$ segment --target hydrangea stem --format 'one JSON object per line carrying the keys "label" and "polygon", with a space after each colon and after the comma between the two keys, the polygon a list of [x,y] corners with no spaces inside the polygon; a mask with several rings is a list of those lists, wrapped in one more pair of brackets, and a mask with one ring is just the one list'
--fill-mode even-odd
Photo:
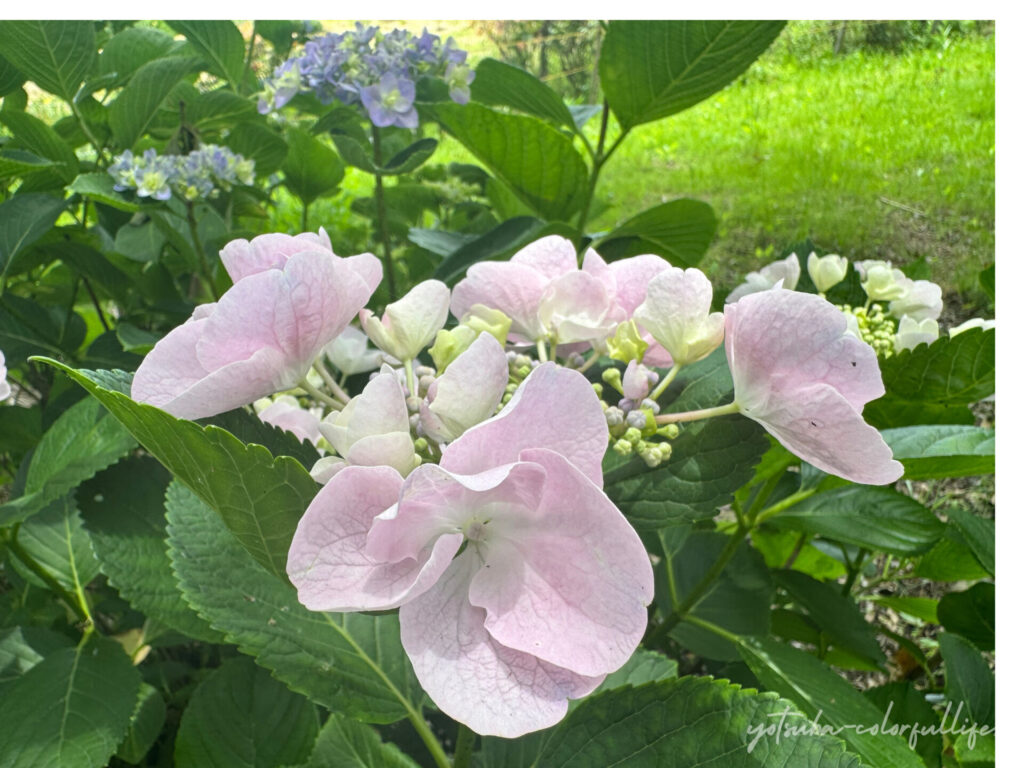
{"label": "hydrangea stem", "polygon": [[650,398],[655,401],[665,390],[681,369],[681,364],[674,364],[651,394]]}
{"label": "hydrangea stem", "polygon": [[538,340],[536,346],[539,361],[543,363],[544,362],[548,362],[548,358],[546,346],[544,340]]}
{"label": "hydrangea stem", "polygon": [[708,418],[736,413],[740,412],[740,405],[735,402],[726,405],[710,408],[679,413],[667,414],[662,414],[655,417],[656,424],[660,425],[701,420]]}
{"label": "hydrangea stem", "polygon": [[345,404],[319,391],[309,380],[305,380],[299,384],[299,387],[308,393],[313,399],[338,410],[342,410],[345,406]]}
{"label": "hydrangea stem", "polygon": [[754,522],[755,526],[759,525],[799,502],[815,494],[817,489],[812,488],[801,490],[795,493],[760,512],[757,516]]}
{"label": "hydrangea stem", "polygon": [[346,404],[350,401],[350,397],[341,387],[327,369],[322,360],[317,359],[314,363],[313,367],[325,382],[332,393],[341,403]]}
{"label": "hydrangea stem", "polygon": [[466,725],[460,723],[458,732],[453,760],[453,768],[469,768],[471,764],[472,752],[473,747],[476,737],[476,733]]}
{"label": "hydrangea stem", "polygon": [[[391,302],[397,298],[393,262],[386,218],[383,178],[379,171],[375,171],[375,193],[377,208],[378,225],[384,253],[384,265],[388,288],[388,297]],[[381,167],[383,163],[381,144],[382,140],[380,130],[375,124],[371,126],[372,131],[374,163],[377,168]]]}
{"label": "hydrangea stem", "polygon": [[194,212],[194,204],[190,201],[186,203],[187,219],[192,240],[202,275],[215,301],[220,300],[220,294],[217,289],[211,269],[199,235],[197,221]]}

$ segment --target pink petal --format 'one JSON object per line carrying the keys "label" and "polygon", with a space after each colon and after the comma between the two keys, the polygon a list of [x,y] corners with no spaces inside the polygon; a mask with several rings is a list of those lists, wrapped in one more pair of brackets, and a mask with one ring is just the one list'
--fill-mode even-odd
{"label": "pink petal", "polygon": [[788,450],[822,470],[856,483],[882,485],[894,482],[903,475],[903,466],[893,459],[892,451],[877,430],[867,424],[859,412],[837,390],[826,384],[818,384],[779,393],[755,411],[741,410],[744,414],[757,421]]}
{"label": "pink petal", "polygon": [[441,442],[449,442],[462,434],[468,429],[490,417],[499,405],[508,381],[508,362],[503,346],[489,333],[484,332],[458,357],[452,362],[441,376],[432,384],[420,409],[421,422],[427,435]]}
{"label": "pink petal", "polygon": [[321,436],[319,427],[320,419],[314,414],[308,410],[294,405],[283,400],[278,400],[259,412],[258,417],[262,421],[292,433],[301,441],[308,441],[315,446]]}
{"label": "pink petal", "polygon": [[608,442],[607,424],[597,396],[588,380],[578,372],[546,363],[537,367],[519,387],[507,405],[493,418],[472,428],[448,446],[441,459],[441,466],[452,472],[469,475],[518,460],[520,452],[532,448],[546,448],[563,455],[599,487],[603,481],[601,464]]}
{"label": "pink petal", "polygon": [[360,317],[364,330],[377,347],[401,360],[411,360],[424,348],[428,346],[445,323],[449,311],[450,291],[442,281],[428,280],[418,284],[399,300],[387,305],[382,318],[377,320],[367,309],[361,312]]}
{"label": "pink petal", "polygon": [[628,319],[635,310],[645,299],[648,285],[655,276],[671,268],[670,264],[660,256],[644,254],[612,262],[610,268],[616,282],[616,299],[618,304],[625,312]]}
{"label": "pink petal", "polygon": [[456,559],[430,590],[400,608],[401,639],[421,685],[442,711],[480,734],[512,738],[557,724],[567,712],[568,699],[584,697],[600,684],[604,677],[585,677],[540,660],[531,655],[507,648],[494,640],[484,627],[485,611],[470,604],[468,597],[469,583],[483,564],[471,547]]}
{"label": "pink petal", "polygon": [[282,269],[289,258],[301,252],[324,250],[333,254],[330,239],[321,227],[319,234],[303,233],[296,236],[274,233],[257,236],[251,241],[240,239],[230,241],[220,252],[220,258],[233,282],[237,282],[247,276],[271,269]]}
{"label": "pink petal", "polygon": [[610,335],[621,318],[612,313],[616,306],[601,280],[586,272],[574,271],[565,274],[552,281],[545,290],[537,309],[543,327],[561,343],[600,341]]}
{"label": "pink petal", "polygon": [[480,262],[470,267],[465,278],[456,285],[452,292],[451,311],[458,318],[463,317],[474,304],[481,304],[487,307],[500,310],[512,320],[511,332],[535,340],[545,335],[537,313],[540,300],[548,281],[541,273],[529,266],[512,262]]}
{"label": "pink petal", "polygon": [[383,610],[393,608],[430,588],[449,564],[461,545],[462,537],[456,534],[440,535],[414,557],[398,563],[379,563],[365,553],[366,535],[375,517],[391,507],[397,500],[403,478],[390,467],[349,467],[335,474],[317,495],[298,524],[288,555],[287,574],[297,589],[300,602],[311,610],[344,611]]}
{"label": "pink petal", "polygon": [[876,355],[869,346],[847,332],[847,319],[840,310],[818,295],[784,290],[770,290],[745,297],[734,304],[726,306],[726,350],[733,376],[738,401],[748,405],[762,401],[777,390],[788,391],[816,383],[831,384],[859,413],[866,402],[884,395],[884,389]]}
{"label": "pink petal", "polygon": [[638,403],[648,396],[650,390],[649,369],[633,360],[629,362],[622,378],[623,396]]}
{"label": "pink petal", "polygon": [[372,435],[361,438],[350,447],[345,458],[351,465],[370,466],[389,466],[400,472],[403,476],[407,475],[417,466],[418,462],[412,437],[408,431]]}
{"label": "pink petal", "polygon": [[636,308],[633,317],[671,356],[676,363],[685,364],[695,362],[705,357],[721,344],[724,332],[724,319],[722,313],[709,313],[714,292],[711,283],[700,270],[693,268],[685,270],[674,268],[659,273],[650,282],[645,300]]}
{"label": "pink petal", "polygon": [[538,272],[548,281],[577,270],[577,259],[576,248],[568,239],[555,235],[550,235],[542,238],[529,244],[515,254],[510,261],[514,263],[530,267]]}
{"label": "pink petal", "polygon": [[653,598],[653,571],[647,552],[633,528],[604,493],[561,456],[546,450],[524,451],[523,461],[540,464],[546,471],[543,498],[533,514],[510,531],[502,527],[484,552],[486,567],[477,572],[468,591],[471,604],[487,610],[485,626],[497,642],[582,675],[595,676],[609,674],[627,661],[639,644],[647,626],[647,606]]}
{"label": "pink petal", "polygon": [[617,288],[616,279],[612,269],[596,251],[592,249],[588,249],[585,253],[581,269],[584,272],[598,279],[605,287],[610,296],[616,296]]}

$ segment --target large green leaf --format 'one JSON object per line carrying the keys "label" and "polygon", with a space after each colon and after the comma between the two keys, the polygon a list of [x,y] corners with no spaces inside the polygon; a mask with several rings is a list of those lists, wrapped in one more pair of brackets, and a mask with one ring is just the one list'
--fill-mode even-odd
{"label": "large green leaf", "polygon": [[143,683],[140,689],[137,704],[129,725],[128,731],[117,750],[116,755],[120,759],[133,764],[140,764],[163,729],[166,720],[167,710],[165,701],[160,691],[147,683]]}
{"label": "large green leaf", "polygon": [[995,586],[990,582],[981,582],[964,591],[947,593],[939,602],[937,612],[937,619],[947,631],[954,633],[972,642],[981,650],[990,651],[995,650]]}
{"label": "large green leaf", "polygon": [[925,553],[915,568],[914,576],[935,581],[948,581],[973,580],[985,578],[990,574],[974,553],[970,544],[957,526],[949,525],[945,529],[941,539]]}
{"label": "large green leaf", "polygon": [[[689,613],[738,634],[753,635],[767,635],[770,627],[771,606],[775,591],[770,575],[759,553],[745,543],[737,551],[724,570]],[[666,581],[659,604],[667,614],[696,587],[726,545],[729,536],[711,531],[696,531],[687,536],[677,548],[670,545],[671,537],[660,531],[667,567],[670,563],[671,573],[658,571],[659,581]],[[732,644],[718,636],[692,624],[685,623],[676,626],[670,635],[685,648],[699,656],[720,660],[734,660],[739,658]]]}
{"label": "large green leaf", "polygon": [[70,647],[72,643],[68,637],[46,629],[40,626],[14,626],[0,632],[0,700],[2,700],[7,687],[53,652]]}
{"label": "large green leaf", "polygon": [[344,176],[345,167],[337,153],[317,138],[300,129],[288,130],[288,151],[282,167],[285,175],[285,185],[306,204],[310,204],[321,196],[333,193]]}
{"label": "large green leaf", "polygon": [[18,90],[26,82],[26,77],[21,72],[2,56],[0,56],[0,97],[4,97]]}
{"label": "large green leaf", "polygon": [[139,210],[139,205],[121,193],[114,190],[114,179],[108,173],[95,172],[78,175],[68,187],[68,191],[76,193],[88,198],[124,211],[133,212]]}
{"label": "large green leaf", "polygon": [[849,683],[816,658],[789,645],[765,638],[737,638],[739,650],[744,660],[766,689],[774,691],[793,702],[802,712],[820,724],[840,729],[841,737],[873,768],[920,768],[924,765],[906,741],[898,736],[871,730],[872,725],[880,727],[884,714]]}
{"label": "large green leaf", "polygon": [[136,446],[136,440],[94,400],[88,397],[66,410],[47,431],[35,451],[28,468],[23,495],[0,506],[0,525],[7,525],[27,518],[93,475],[118,460]]}
{"label": "large green leaf", "polygon": [[137,70],[118,97],[111,104],[109,110],[109,122],[117,145],[123,148],[131,148],[144,133],[157,114],[164,102],[181,79],[195,70],[195,60],[187,57],[177,56],[168,56],[150,61]]}
{"label": "large green leaf", "polygon": [[43,194],[24,194],[15,196],[0,204],[0,275],[6,274],[13,262],[20,253],[50,230],[67,204],[64,200]]}
{"label": "large green leaf", "polygon": [[202,133],[208,133],[219,141],[219,132],[223,129],[232,129],[237,125],[247,120],[257,118],[256,106],[254,102],[239,95],[226,88],[201,93],[195,101],[189,105],[186,112],[189,121],[195,129]]}
{"label": "large green leaf", "polygon": [[200,684],[190,698],[181,720],[175,744],[175,763],[199,768],[270,768],[304,761],[310,752],[319,729],[317,711],[312,702],[288,689],[246,658],[236,658],[228,661]]}
{"label": "large green leaf", "polygon": [[43,171],[53,168],[56,164],[52,161],[24,150],[15,149],[11,150],[0,151],[0,179],[6,179],[14,177],[29,175],[38,171]]}
{"label": "large green leaf", "polygon": [[169,526],[171,559],[184,596],[203,618],[288,686],[332,710],[369,722],[391,722],[405,717],[423,696],[399,640],[398,616],[393,615],[311,613],[298,602],[295,589],[266,572],[249,557],[215,514],[177,481],[169,487],[166,510]]}
{"label": "large green leaf", "polygon": [[977,560],[991,576],[995,577],[995,524],[992,519],[980,517],[965,509],[956,506],[948,508],[945,512],[950,522],[961,535],[969,548]]}
{"label": "large green leaf", "polygon": [[111,86],[125,84],[136,71],[149,62],[170,54],[178,45],[172,36],[162,30],[146,26],[135,26],[120,31],[104,44],[98,60],[98,75],[103,76],[112,76]]}
{"label": "large green leaf", "polygon": [[236,90],[245,72],[245,42],[240,32],[233,22],[225,20],[198,20],[194,21],[174,20],[166,23],[175,31],[183,34],[205,61],[210,72],[226,80]]}
{"label": "large green leaf", "polygon": [[484,260],[499,260],[541,237],[550,234],[569,234],[564,225],[554,224],[546,224],[540,220],[531,216],[518,216],[502,222],[488,232],[461,245],[444,258],[434,272],[434,277],[451,285],[463,276],[467,269],[475,263]]}
{"label": "large green leaf", "polygon": [[[761,456],[769,447],[762,428],[757,423],[738,415],[689,423],[680,430],[680,436],[672,442],[672,458],[652,470],[637,456],[626,461],[610,450],[605,459],[605,490],[636,527],[655,528],[714,516],[719,508],[729,502],[733,493],[750,479]],[[683,375],[684,388],[677,400],[662,410],[667,413],[716,406],[732,395],[732,382],[723,348],[719,348],[714,354],[686,369]]]}
{"label": "large green leaf", "polygon": [[[856,756],[845,751],[841,742],[832,736],[806,735],[781,741],[768,735],[768,729],[779,720],[788,705],[772,694],[760,694],[718,679],[689,677],[618,689],[587,700],[557,727],[534,764],[538,768],[590,768],[597,765],[636,768],[662,765],[683,768],[702,766],[726,766],[733,768],[804,766],[828,766],[832,768],[851,768],[860,764]],[[788,726],[810,728],[810,723],[797,712],[785,716]]]}
{"label": "large green leaf", "polygon": [[233,127],[224,142],[229,148],[254,162],[257,174],[262,176],[278,169],[287,157],[289,146],[283,138],[265,125],[257,122],[247,122]]}
{"label": "large green leaf", "polygon": [[6,292],[0,299],[0,347],[5,353],[8,368],[18,365],[32,355],[42,353],[59,356],[65,355],[73,356],[85,337],[85,324],[77,313],[68,315],[65,308],[41,306],[35,301]]}
{"label": "large green leaf", "polygon": [[894,458],[902,462],[905,470],[904,479],[929,479],[988,474],[995,472],[995,433],[993,429],[964,425],[930,425],[926,426],[913,426],[884,430],[882,436],[893,450]]}
{"label": "large green leaf", "polygon": [[805,573],[819,580],[836,579],[844,575],[846,570],[840,561],[820,550],[801,533],[794,531],[778,531],[763,526],[751,532],[751,539],[754,545],[763,554],[766,564],[771,568],[786,568]]}
{"label": "large green leaf", "polygon": [[711,206],[701,201],[683,198],[657,205],[629,219],[600,240],[595,246],[608,261],[642,254],[653,253],[664,257],[675,267],[685,268],[695,266],[701,261],[715,234],[717,222]]}
{"label": "large green leaf", "polygon": [[475,65],[475,78],[471,86],[472,101],[490,106],[506,106],[570,128],[575,128],[572,114],[561,98],[547,85],[532,74],[516,66],[491,58],[486,58]]}
{"label": "large green leaf", "polygon": [[59,186],[74,179],[79,169],[79,162],[71,146],[49,125],[41,119],[22,111],[4,110],[0,112],[0,122],[9,129],[14,138],[11,146],[24,149],[42,158],[53,161],[53,168],[39,174],[53,180],[46,183],[52,186]]}
{"label": "large green leaf", "polygon": [[52,768],[99,768],[105,765],[126,732],[135,707],[140,684],[139,674],[120,645],[113,641],[95,634],[75,648],[68,648],[52,653],[13,683],[0,702],[0,768],[26,768],[33,766]]}
{"label": "large green leaf", "polygon": [[674,114],[701,101],[724,87],[748,68],[772,42],[784,26],[784,22],[766,21],[611,21],[602,45],[599,65],[602,89],[621,126],[628,128]]}
{"label": "large green leaf", "polygon": [[876,632],[866,620],[855,602],[848,596],[842,594],[834,584],[820,582],[805,574],[789,570],[778,570],[773,573],[774,580],[800,605],[805,609],[812,620],[836,644],[870,661],[880,669],[884,668],[886,659],[878,644]]}
{"label": "large green leaf", "polygon": [[484,106],[471,103],[463,106],[452,104],[433,104],[429,108],[445,129],[459,141],[524,202],[545,219],[565,221],[581,207],[586,193],[587,171],[585,164],[569,138],[544,121],[528,115],[504,114]]}
{"label": "large green leaf", "polygon": [[417,764],[393,744],[382,742],[379,734],[372,728],[360,722],[334,714],[329,717],[321,730],[311,755],[302,768],[418,768]]}
{"label": "large green leaf", "polygon": [[178,588],[167,552],[164,507],[165,491],[172,477],[159,463],[148,457],[129,457],[83,484],[77,492],[79,507],[102,571],[110,582],[133,607],[148,617],[188,636],[211,643],[222,642],[223,636],[212,630],[185,601]]}
{"label": "large green leaf", "polygon": [[96,56],[96,42],[93,22],[84,20],[68,21],[45,20],[0,21],[0,49],[7,60],[38,86],[70,102],[92,67]]}
{"label": "large green leaf", "polygon": [[775,527],[827,537],[845,543],[897,555],[911,555],[924,553],[942,537],[945,527],[931,511],[910,497],[885,487],[849,485],[815,494],[770,519]]}
{"label": "large green leaf", "polygon": [[[71,591],[85,587],[99,572],[99,564],[92,550],[89,537],[82,524],[73,496],[69,496],[51,503],[20,526],[17,537],[18,545],[39,567],[66,590]],[[48,586],[36,573],[18,568],[26,579],[40,587]]]}
{"label": "large green leaf", "polygon": [[244,444],[225,430],[212,426],[204,428],[193,422],[179,419],[157,408],[137,403],[121,392],[110,388],[125,385],[124,374],[75,370],[51,360],[44,360],[64,371],[94,396],[169,470],[220,514],[229,528],[257,561],[271,572],[283,578],[288,547],[299,519],[319,488],[299,462],[290,456],[274,457],[264,446]]}
{"label": "large green leaf", "polygon": [[915,750],[930,768],[940,768],[943,740],[940,731],[941,723],[932,706],[925,698],[924,694],[908,681],[901,681],[886,684],[865,690],[864,695],[881,710],[889,713],[888,723],[901,725],[917,726],[919,731],[931,726],[933,730],[925,735],[918,734]]}
{"label": "large green leaf", "polygon": [[961,716],[981,725],[993,726],[995,715],[995,679],[987,661],[973,644],[958,635],[945,632],[938,635],[940,649],[945,663],[946,681],[944,692],[951,717],[963,705]]}

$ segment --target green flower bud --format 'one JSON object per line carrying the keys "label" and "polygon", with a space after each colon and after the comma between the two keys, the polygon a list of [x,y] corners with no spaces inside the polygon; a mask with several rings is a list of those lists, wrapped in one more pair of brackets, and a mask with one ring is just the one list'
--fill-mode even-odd
{"label": "green flower bud", "polygon": [[461,325],[449,331],[444,329],[438,331],[434,345],[428,351],[435,363],[439,375],[463,352],[474,342],[479,333],[468,326]]}
{"label": "green flower bud", "polygon": [[480,304],[474,304],[460,320],[460,325],[469,327],[477,334],[486,331],[496,338],[500,344],[505,345],[512,320],[500,310],[490,308]]}
{"label": "green flower bud", "polygon": [[602,373],[602,380],[614,389],[621,394],[623,394],[621,371],[614,367],[606,368]]}
{"label": "green flower bud", "polygon": [[627,363],[634,360],[640,363],[649,344],[641,338],[635,321],[629,320],[617,326],[614,336],[607,341],[608,357]]}

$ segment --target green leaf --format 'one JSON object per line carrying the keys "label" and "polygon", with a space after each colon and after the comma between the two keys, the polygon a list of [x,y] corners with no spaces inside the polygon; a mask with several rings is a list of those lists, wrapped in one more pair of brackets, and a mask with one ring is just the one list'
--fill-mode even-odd
{"label": "green leaf", "polygon": [[236,658],[228,661],[202,682],[192,695],[182,717],[175,744],[175,763],[200,768],[270,768],[304,761],[311,750],[319,728],[317,712],[312,702],[292,692],[247,658]]}
{"label": "green leaf", "polygon": [[950,715],[956,713],[959,705],[963,705],[962,717],[982,725],[994,726],[995,708],[995,680],[988,663],[976,647],[969,641],[955,634],[944,632],[938,635],[940,649],[945,663],[946,682],[944,691]]}
{"label": "green leaf", "polygon": [[384,175],[396,175],[408,173],[416,169],[429,159],[434,152],[438,144],[436,139],[424,138],[410,144],[387,161],[379,170]]}
{"label": "green leaf", "polygon": [[946,593],[938,603],[937,617],[944,629],[968,640],[982,650],[992,652],[995,648],[995,586],[989,582],[983,582],[974,585],[965,591]]}
{"label": "green leaf", "polygon": [[178,419],[155,407],[134,402],[130,397],[109,388],[110,372],[75,370],[51,360],[41,359],[66,373],[97,399],[173,474],[214,508],[246,549],[262,566],[283,579],[288,549],[298,521],[319,488],[299,462],[288,456],[274,458],[264,446],[245,445],[228,432],[213,426],[204,428],[193,422]]}
{"label": "green leaf", "polygon": [[881,726],[884,714],[849,683],[816,658],[789,645],[767,638],[737,638],[739,650],[744,660],[766,689],[774,691],[793,702],[804,714],[815,719],[821,726],[828,725],[838,729],[843,739],[862,757],[866,764],[878,768],[920,768],[923,764],[904,739],[888,733],[871,732],[871,726]]}
{"label": "green leaf", "polygon": [[959,764],[963,768],[995,768],[995,739],[994,730],[987,727],[981,727],[977,732],[960,734],[954,744],[954,753]]}
{"label": "green leaf", "polygon": [[678,662],[665,656],[659,652],[646,649],[641,647],[637,649],[624,666],[607,676],[600,686],[594,691],[593,695],[625,686],[638,686],[644,683],[669,679],[675,679],[678,675]]}
{"label": "green leaf", "polygon": [[0,694],[5,694],[10,685],[52,653],[69,647],[73,644],[68,637],[38,626],[14,626],[0,632]]}
{"label": "green leaf", "polygon": [[452,104],[433,104],[429,108],[447,132],[456,138],[525,203],[545,219],[565,221],[582,206],[587,184],[587,170],[582,158],[574,147],[570,139],[548,124],[532,116],[504,114],[477,104],[471,103],[463,106]]}
{"label": "green leaf", "polygon": [[484,260],[494,260],[537,239],[546,228],[544,222],[532,217],[521,216],[506,220],[488,232],[459,247],[445,258],[434,272],[434,278],[442,280],[451,285],[461,278],[472,264]]}
{"label": "green leaf", "polygon": [[4,350],[8,368],[18,365],[31,355],[41,352],[54,355],[74,355],[84,338],[85,326],[77,312],[68,316],[65,309],[56,307],[41,307],[37,302],[6,292],[0,299],[0,349]]}
{"label": "green leaf", "polygon": [[620,124],[626,129],[680,112],[720,90],[745,71],[772,44],[786,22],[768,21],[659,21],[611,21],[602,45],[599,65],[602,90]]}
{"label": "green leaf", "polygon": [[532,74],[516,66],[491,58],[485,58],[476,64],[474,81],[471,86],[472,101],[490,106],[506,106],[569,128],[575,128],[573,117],[563,100],[547,85]]}
{"label": "green leaf", "polygon": [[236,90],[245,72],[245,42],[241,34],[233,22],[225,20],[200,20],[194,21],[174,20],[166,23],[177,32],[184,35],[206,62],[208,71],[226,80]]}
{"label": "green leaf", "polygon": [[302,21],[284,20],[260,20],[255,22],[255,32],[266,41],[270,42],[278,56],[285,58],[292,46],[295,37],[304,34],[305,26]]}
{"label": "green leaf", "polygon": [[408,240],[432,253],[445,257],[449,256],[468,243],[477,240],[479,236],[460,232],[454,232],[437,229],[427,229],[414,227],[409,229]]}
{"label": "green leaf", "polygon": [[897,555],[912,555],[924,553],[941,538],[945,527],[928,508],[911,498],[885,487],[849,485],[815,494],[771,518],[771,525],[780,528],[818,535],[845,543]]}
{"label": "green leaf", "polygon": [[417,764],[392,744],[382,742],[379,734],[372,728],[357,721],[334,714],[329,717],[320,732],[312,753],[302,768],[418,768]]}
{"label": "green leaf", "polygon": [[[556,728],[535,764],[539,768],[590,768],[597,765],[636,768],[660,765],[696,768],[700,766],[728,766],[732,768],[783,768],[787,766],[825,766],[847,768],[860,765],[856,756],[846,752],[838,738],[820,735],[805,735],[780,742],[766,734],[788,706],[772,694],[761,694],[718,679],[688,677],[652,683],[636,688],[623,688],[587,700]],[[785,718],[788,726],[810,728],[810,724],[800,714],[791,712]]]}
{"label": "green leaf", "polygon": [[0,768],[21,768],[27,766],[46,766],[50,768],[101,768],[114,752],[127,730],[135,706],[141,680],[137,671],[120,645],[109,639],[94,634],[75,648],[67,648],[52,653],[13,683],[0,703]]}
{"label": "green leaf", "polygon": [[64,200],[43,194],[22,194],[13,197],[0,204],[0,275],[6,274],[15,258],[29,246],[49,231],[64,209],[66,204]]}
{"label": "green leaf", "polygon": [[178,588],[166,546],[166,525],[164,517],[164,496],[171,477],[159,463],[148,457],[129,457],[84,483],[78,490],[77,497],[83,520],[91,538],[93,549],[100,562],[100,568],[111,584],[136,610],[185,635],[210,643],[223,642],[223,637],[208,626],[185,601]]}
{"label": "green leaf", "polygon": [[187,57],[169,56],[150,61],[137,70],[118,97],[109,106],[109,120],[114,139],[118,146],[130,149],[144,133],[157,114],[164,102],[178,83],[195,69],[195,60]]}
{"label": "green leaf", "polygon": [[248,122],[233,127],[223,143],[230,149],[254,162],[257,175],[264,176],[280,168],[288,153],[289,147],[285,140],[265,125],[254,122]]}
{"label": "green leaf", "polygon": [[596,246],[607,260],[611,261],[641,254],[653,253],[664,257],[675,267],[686,268],[699,264],[715,234],[717,222],[711,206],[701,201],[683,198],[657,205],[631,218],[604,236]]}
{"label": "green leaf", "polygon": [[211,132],[215,133],[225,128],[232,129],[240,123],[257,116],[255,103],[225,88],[202,93],[187,109],[188,118],[194,128],[202,133]]}
{"label": "green leaf", "polygon": [[170,552],[174,570],[186,599],[210,624],[290,687],[331,710],[368,722],[388,723],[404,718],[423,696],[399,640],[398,615],[334,614],[308,612],[297,600],[295,588],[266,572],[250,558],[220,520],[209,508],[179,483],[174,481],[169,488],[166,509],[170,535]]}
{"label": "green leaf", "polygon": [[868,623],[852,598],[842,594],[834,583],[824,583],[804,574],[789,570],[776,570],[772,575],[776,582],[800,605],[805,609],[812,620],[829,638],[832,643],[848,650],[870,661],[879,669],[884,669],[886,658],[879,647],[874,628]]}
{"label": "green leaf", "polygon": [[23,495],[0,506],[0,526],[24,520],[99,471],[112,464],[135,447],[136,440],[94,400],[86,399],[77,403],[62,414],[47,431],[36,450],[28,467]]}
{"label": "green leaf", "polygon": [[917,734],[915,750],[930,768],[940,768],[943,748],[943,740],[939,731],[941,724],[931,704],[925,699],[924,694],[907,681],[899,681],[867,689],[863,694],[883,712],[888,712],[887,727],[894,725],[916,727],[919,731],[932,727],[932,731],[926,735]]}
{"label": "green leaf", "polygon": [[974,554],[967,540],[956,526],[951,525],[946,527],[942,537],[921,559],[914,571],[915,577],[939,581],[975,580],[986,578],[989,574]]}
{"label": "green leaf", "polygon": [[[0,114],[0,122],[8,128],[15,138],[10,147],[24,149],[42,158],[52,161],[55,167],[38,175],[47,177],[46,186],[40,188],[58,187],[73,180],[78,173],[79,162],[71,146],[48,124],[36,117],[25,112],[4,110]],[[33,180],[39,178],[33,174]]]}
{"label": "green leaf", "polygon": [[[771,606],[775,591],[770,575],[759,554],[744,542],[722,573],[689,613],[738,634],[766,635],[770,629]],[[666,613],[691,592],[705,575],[725,546],[730,537],[713,531],[696,531],[688,535],[677,552],[666,548],[666,566],[670,561],[672,572],[668,590],[661,590],[665,597],[658,602]],[[683,623],[672,630],[671,637],[698,656],[725,661],[736,660],[738,656],[733,644],[712,633],[691,624]]]}
{"label": "green leaf", "polygon": [[338,131],[331,131],[331,137],[339,153],[346,163],[363,171],[372,174],[376,172],[377,168],[371,157],[367,146],[354,136]]}
{"label": "green leaf", "polygon": [[979,285],[993,303],[995,302],[995,264],[993,263],[978,273],[978,279]]}
{"label": "green leaf", "polygon": [[202,426],[214,425],[229,432],[244,443],[253,443],[266,447],[274,457],[286,455],[296,458],[307,469],[312,467],[321,457],[316,448],[308,441],[301,441],[292,433],[265,422],[252,412],[242,408],[238,408],[215,416],[200,420]]}
{"label": "green leaf", "polygon": [[880,366],[886,391],[883,400],[922,401],[946,406],[971,404],[995,393],[995,330],[983,330],[979,328],[970,330],[953,337],[942,337],[930,345],[922,345],[880,361]]}
{"label": "green leaf", "polygon": [[937,612],[938,600],[931,598],[895,596],[871,596],[872,602],[933,624],[939,624]]}
{"label": "green leaf", "polygon": [[77,193],[94,200],[116,208],[120,210],[132,212],[139,210],[139,205],[120,193],[114,190],[114,180],[109,174],[97,172],[79,175],[67,188],[70,192]]}
{"label": "green leaf", "polygon": [[143,355],[149,352],[161,338],[159,334],[144,330],[127,321],[122,321],[116,326],[115,331],[118,340],[125,351]]}
{"label": "green leaf", "polygon": [[[836,579],[844,575],[846,571],[842,563],[814,546],[814,542],[806,539],[805,535],[795,531],[776,531],[763,526],[751,532],[751,538],[754,545],[762,554],[768,567],[777,569],[786,567],[809,575],[820,580],[829,580]],[[791,560],[794,550],[798,554]]]}
{"label": "green leaf", "polygon": [[[18,544],[44,571],[66,589],[70,591],[88,584],[99,572],[99,564],[92,550],[89,537],[83,526],[72,496],[54,501],[21,525],[17,537]],[[23,575],[33,584],[43,587],[48,585],[34,573],[22,570]]]}
{"label": "green leaf", "polygon": [[96,43],[93,22],[84,20],[70,21],[41,21],[20,20],[0,22],[0,47],[6,59],[39,87],[70,102],[92,67],[96,56]]}
{"label": "green leaf", "polygon": [[333,193],[344,176],[345,167],[337,153],[318,139],[305,131],[291,128],[288,132],[288,150],[282,169],[285,175],[285,185],[308,206],[319,197]]}
{"label": "green leaf", "polygon": [[948,508],[945,512],[950,522],[961,535],[972,553],[989,575],[995,577],[995,524],[992,519],[980,517],[960,507],[955,506]]}
{"label": "green leaf", "polygon": [[15,150],[0,151],[0,179],[29,175],[35,172],[51,169],[56,165],[53,161],[38,156],[30,152],[15,149]]}
{"label": "green leaf", "polygon": [[133,764],[139,764],[153,745],[163,729],[165,723],[167,711],[163,696],[157,689],[146,683],[142,683],[136,708],[131,718],[128,731],[116,752],[116,756],[120,759]]}
{"label": "green leaf", "polygon": [[[671,442],[672,454],[669,460],[651,470],[638,456],[625,460],[609,450],[605,460],[605,491],[637,528],[654,528],[712,517],[730,500],[734,491],[744,485],[753,475],[755,467],[768,446],[763,430],[757,423],[738,415],[689,423],[681,429],[679,437]],[[666,413],[720,405],[732,393],[732,381],[722,347],[707,358],[685,369],[683,377],[684,388],[677,401],[664,408]]]}
{"label": "green leaf", "polygon": [[144,65],[155,59],[169,55],[178,45],[172,36],[161,30],[146,26],[134,26],[120,31],[104,44],[98,60],[98,76],[115,76],[110,87],[122,85],[128,81],[134,73]]}
{"label": "green leaf", "polygon": [[0,56],[0,97],[4,97],[18,90],[26,82],[26,77],[21,72],[2,56]]}
{"label": "green leaf", "polygon": [[155,221],[151,219],[142,224],[135,224],[130,221],[119,228],[115,237],[114,246],[115,252],[137,262],[153,262],[158,260],[167,239]]}
{"label": "green leaf", "polygon": [[903,479],[914,480],[959,477],[995,473],[995,433],[993,429],[962,425],[936,425],[932,426],[913,426],[884,430],[882,436],[893,450],[894,458],[902,462],[905,470]]}

